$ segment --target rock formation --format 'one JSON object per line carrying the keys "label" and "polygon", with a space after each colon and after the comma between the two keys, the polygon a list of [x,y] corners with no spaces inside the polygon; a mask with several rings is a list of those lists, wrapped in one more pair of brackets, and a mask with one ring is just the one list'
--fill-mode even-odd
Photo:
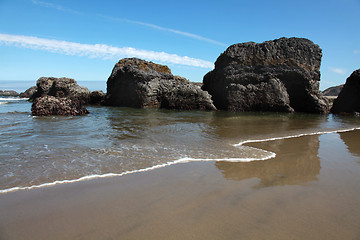
{"label": "rock formation", "polygon": [[208,93],[204,91],[196,84],[190,82],[186,79],[178,76],[173,76],[170,69],[166,65],[161,65],[135,58],[127,58],[119,61],[113,69],[112,73],[107,82],[107,94],[106,105],[115,106],[121,106],[141,108],[153,107],[154,108],[179,109],[186,110],[196,109],[205,110],[216,110]]}
{"label": "rock formation", "polygon": [[338,86],[327,88],[327,89],[323,91],[323,95],[326,96],[335,96],[337,97],[341,91],[344,85],[343,84]]}
{"label": "rock formation", "polygon": [[6,90],[4,91],[0,90],[0,96],[9,97],[18,97],[19,95],[19,93],[15,91],[11,90]]}
{"label": "rock formation", "polygon": [[32,105],[31,110],[33,115],[36,116],[61,115],[84,115],[89,113],[86,108],[82,106],[79,100],[69,98],[65,97],[43,96],[44,97],[39,97],[35,99]]}
{"label": "rock formation", "polygon": [[337,99],[335,99],[333,106],[331,109],[331,112],[337,114],[352,114],[359,115],[360,111],[360,69],[357,70],[356,70],[347,78],[346,82]]}
{"label": "rock formation", "polygon": [[322,50],[310,40],[299,38],[282,38],[271,41],[267,41],[259,44],[251,42],[232,45],[223,53],[218,58],[215,64],[215,69],[205,75],[202,89],[207,91],[211,94],[215,106],[219,109],[238,111],[270,111],[322,113],[328,113],[328,103],[319,90],[320,72],[320,66],[322,54]]}
{"label": "rock formation", "polygon": [[30,100],[34,100],[32,107],[32,114],[36,116],[55,115],[81,115],[89,113],[82,105],[89,103],[91,92],[87,88],[79,86],[74,79],[64,78],[43,77],[37,80],[37,90],[32,96]]}
{"label": "rock formation", "polygon": [[37,87],[35,86],[33,86],[31,87],[24,92],[20,93],[20,97],[23,98],[30,98],[34,95],[37,90]]}
{"label": "rock formation", "polygon": [[83,104],[89,103],[90,97],[91,92],[85,87],[79,86],[75,80],[70,78],[64,78],[44,77],[40,77],[37,82],[37,89],[36,93],[31,97],[34,99],[38,97],[47,96],[47,95],[56,97],[61,98],[68,97],[73,99],[77,99]]}
{"label": "rock formation", "polygon": [[91,91],[89,98],[89,104],[92,105],[103,105],[105,101],[106,97],[106,95],[103,91],[99,91],[97,90],[92,92]]}

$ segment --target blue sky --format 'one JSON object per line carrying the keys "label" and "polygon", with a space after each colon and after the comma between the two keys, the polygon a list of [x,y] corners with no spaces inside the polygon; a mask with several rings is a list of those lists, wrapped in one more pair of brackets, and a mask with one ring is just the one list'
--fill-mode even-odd
{"label": "blue sky", "polygon": [[201,82],[203,77],[212,67],[218,56],[231,44],[250,41],[261,42],[282,37],[303,37],[311,40],[322,48],[323,52],[321,71],[321,89],[344,83],[346,78],[355,70],[360,68],[360,0],[267,1],[263,0],[235,1],[228,0],[216,1],[208,0],[156,1],[124,1],[104,0],[100,1],[76,0],[0,0],[0,80],[25,80],[36,81],[40,76],[71,77],[79,81],[92,80],[107,80],[115,63],[120,59],[126,57],[137,57],[159,63],[168,65],[174,74],[183,76],[193,81]]}

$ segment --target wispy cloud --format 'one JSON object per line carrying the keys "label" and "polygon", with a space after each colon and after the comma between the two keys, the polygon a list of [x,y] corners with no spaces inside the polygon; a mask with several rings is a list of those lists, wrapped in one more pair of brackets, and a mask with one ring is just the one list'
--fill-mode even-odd
{"label": "wispy cloud", "polygon": [[5,34],[0,34],[0,44],[38,50],[42,50],[50,52],[63,54],[67,55],[84,56],[91,58],[112,59],[117,59],[127,57],[136,57],[148,60],[157,61],[159,62],[183,65],[213,69],[213,63],[207,61],[186,56],[180,56],[176,54],[171,54],[163,52],[158,52],[147,50],[137,49],[129,47],[115,47],[103,44],[87,44],[49,39],[41,38],[30,36],[13,35]]}
{"label": "wispy cloud", "polygon": [[333,72],[339,74],[344,75],[348,72],[347,71],[346,69],[338,68],[334,68],[330,67],[329,70]]}
{"label": "wispy cloud", "polygon": [[[122,18],[117,18],[109,16],[98,14],[96,16],[110,20],[115,21],[120,21],[139,25],[158,30],[172,33],[190,38],[209,43],[221,46],[227,46],[227,44],[208,38],[195,34],[178,30],[164,27],[150,23],[149,23],[138,21]],[[77,14],[83,14],[83,13],[72,9],[63,7],[63,6],[47,2],[36,0],[31,0],[32,3],[39,6],[55,9],[59,11],[67,12]]]}
{"label": "wispy cloud", "polygon": [[354,50],[353,53],[355,54],[359,54],[360,52],[359,50]]}
{"label": "wispy cloud", "polygon": [[227,46],[227,44],[208,38],[195,34],[178,30],[169,28],[167,28],[157,25],[149,23],[121,18],[117,18],[99,14],[96,15],[98,16],[109,20],[116,21],[126,22],[130,23],[144,26],[150,28],[162,31],[169,32],[198,40],[205,42],[211,43],[217,45],[223,46]]}
{"label": "wispy cloud", "polygon": [[81,12],[68,8],[63,7],[63,6],[47,2],[35,0],[31,0],[32,3],[36,5],[38,5],[44,7],[55,9],[59,11],[67,12],[75,14],[81,14]]}

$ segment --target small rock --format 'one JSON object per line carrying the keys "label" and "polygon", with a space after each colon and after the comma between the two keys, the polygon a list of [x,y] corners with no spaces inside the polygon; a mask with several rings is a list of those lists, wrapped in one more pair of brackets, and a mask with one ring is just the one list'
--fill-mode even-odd
{"label": "small rock", "polygon": [[37,91],[37,87],[35,86],[33,86],[31,87],[24,92],[20,93],[20,97],[23,98],[32,98],[32,97],[35,93]]}
{"label": "small rock", "polygon": [[83,105],[89,103],[90,99],[90,92],[87,88],[79,86],[74,79],[64,78],[42,77],[37,82],[37,90],[30,99],[34,101],[32,105],[32,114],[35,116],[58,115],[83,115],[89,113]]}
{"label": "small rock", "polygon": [[15,92],[17,91],[10,90],[6,90],[4,91],[0,90],[0,96],[11,97],[19,97],[19,93]]}
{"label": "small rock", "polygon": [[32,99],[36,99],[35,98],[49,95],[50,96],[61,97],[59,98],[68,97],[73,99],[77,99],[83,104],[89,103],[90,97],[90,91],[85,87],[80,87],[74,79],[68,78],[41,77],[37,81],[37,92],[33,95]]}
{"label": "small rock", "polygon": [[89,99],[89,104],[94,105],[103,105],[105,101],[106,97],[106,94],[102,91],[97,91],[99,90],[91,92]]}

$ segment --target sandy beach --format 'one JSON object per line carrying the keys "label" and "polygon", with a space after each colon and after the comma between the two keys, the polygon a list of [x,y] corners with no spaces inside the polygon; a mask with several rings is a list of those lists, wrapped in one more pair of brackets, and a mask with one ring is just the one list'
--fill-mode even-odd
{"label": "sandy beach", "polygon": [[360,172],[359,130],[348,132],[308,136],[258,143],[247,144],[274,152],[278,155],[272,160],[245,163],[215,162],[198,162],[178,164],[146,172],[117,177],[107,178],[29,190],[16,191],[0,195],[0,239],[360,239],[360,186],[358,177]]}
{"label": "sandy beach", "polygon": [[157,1],[118,1],[0,0],[0,68],[0,240],[360,240],[360,43],[359,24],[360,0],[344,1]]}

